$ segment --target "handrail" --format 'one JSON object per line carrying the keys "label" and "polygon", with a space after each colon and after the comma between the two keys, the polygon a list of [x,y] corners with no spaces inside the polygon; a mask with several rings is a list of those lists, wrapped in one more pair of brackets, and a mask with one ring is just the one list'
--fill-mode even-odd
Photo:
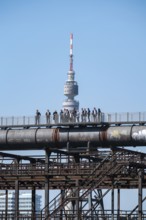
{"label": "handrail", "polygon": [[[90,215],[89,213],[88,217],[90,220],[90,217],[97,219],[97,214],[99,218],[104,219],[111,219],[113,215],[114,219],[117,219],[117,216],[122,217],[120,218],[124,217],[125,219],[129,219],[129,213],[132,211],[128,210],[120,210],[120,214],[118,214],[119,210],[114,209],[114,216],[111,210],[104,209],[104,214],[99,212],[99,213],[94,214]],[[15,217],[15,210],[11,211],[7,211],[7,212],[3,210],[0,210],[0,219],[14,219]],[[30,220],[34,219],[33,216],[32,210],[25,210],[25,213],[17,216],[19,219],[23,220],[25,219]],[[41,217],[39,212],[37,211],[35,211],[35,219],[41,220],[44,219],[44,216]],[[138,212],[134,212],[132,215],[131,219],[138,219]],[[146,210],[143,210],[142,217],[142,219],[145,219],[146,217]],[[84,218],[84,212],[85,214],[88,210],[84,209],[82,214],[81,216],[83,220]],[[72,213],[70,217],[77,217],[75,213],[73,215]],[[64,214],[62,215],[63,219],[66,219],[66,214]],[[59,219],[60,215],[60,213],[59,212],[56,219]],[[76,211],[75,209],[74,211]]]}
{"label": "handrail", "polygon": [[39,118],[36,118],[36,116],[24,116],[16,117],[18,116],[4,117],[0,117],[0,127],[17,126],[21,126],[25,127],[29,126],[46,125],[46,126],[60,124],[88,123],[112,123],[116,124],[125,123],[146,123],[146,112],[134,112],[116,113],[103,113],[102,111],[102,113],[95,115],[97,116],[89,115],[91,116],[85,115],[83,118],[81,114],[79,116],[75,115],[76,116],[71,115],[67,117],[58,114],[55,116],[50,115],[49,119],[44,115],[39,116]]}

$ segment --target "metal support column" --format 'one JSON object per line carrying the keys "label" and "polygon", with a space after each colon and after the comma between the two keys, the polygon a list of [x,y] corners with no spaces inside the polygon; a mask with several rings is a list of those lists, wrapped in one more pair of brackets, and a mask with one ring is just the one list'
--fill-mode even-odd
{"label": "metal support column", "polygon": [[[76,216],[76,218],[74,219],[79,220],[80,219],[80,215],[79,202],[79,197],[80,191],[79,182],[80,181],[76,180],[76,191],[75,198],[76,196],[75,202]],[[80,160],[78,155],[77,153],[74,157],[75,162],[79,164]]]}
{"label": "metal support column", "polygon": [[[93,215],[92,210],[92,192],[91,190],[88,196],[88,209],[90,210],[89,215],[92,217],[90,218],[91,220]],[[90,149],[91,151],[90,146],[90,141],[88,141],[87,146],[87,153],[89,156],[90,153]],[[90,162],[90,159],[87,161]]]}
{"label": "metal support column", "polygon": [[5,201],[5,220],[7,220],[8,208],[8,190],[6,190],[5,196],[6,194]]}
{"label": "metal support column", "polygon": [[19,219],[19,181],[17,180],[15,180],[15,220]]}
{"label": "metal support column", "polygon": [[[61,190],[61,204],[64,199],[65,190]],[[63,220],[63,209],[61,209],[60,212],[60,216],[59,220]]]}
{"label": "metal support column", "polygon": [[45,211],[45,217],[47,218],[49,214],[49,178],[47,174],[48,174],[49,168],[49,159],[50,153],[46,148],[45,153],[45,170],[46,174],[45,183],[45,208],[46,206]]}
{"label": "metal support column", "polygon": [[[17,180],[19,179],[15,180],[15,220],[19,219],[19,180]],[[17,174],[18,174],[18,169],[19,161],[17,158],[15,161]]]}
{"label": "metal support column", "polygon": [[111,212],[112,218],[110,219],[114,220],[114,188],[112,188],[111,195]]}
{"label": "metal support column", "polygon": [[36,210],[35,209],[36,205],[34,204],[36,204],[35,191],[35,187],[33,187],[32,190],[32,220],[33,220],[37,219],[34,217],[36,217],[35,214]]}
{"label": "metal support column", "polygon": [[121,219],[120,218],[120,188],[118,188],[117,191],[117,220]]}
{"label": "metal support column", "polygon": [[88,209],[90,210],[89,215],[92,216],[92,192],[91,190],[88,196]]}
{"label": "metal support column", "polygon": [[138,208],[139,206],[138,211],[138,220],[142,220],[142,182],[143,174],[141,169],[140,168],[138,175],[139,179],[138,194],[138,203],[139,205]]}
{"label": "metal support column", "polygon": [[[100,206],[100,212],[103,220],[105,218],[104,215],[105,217],[104,206],[103,198],[102,189],[95,190],[98,192],[96,192],[98,196],[97,199],[98,201],[99,199],[98,203]],[[102,199],[101,200],[101,198],[102,198]],[[95,211],[95,213],[96,213],[96,212]]]}
{"label": "metal support column", "polygon": [[75,208],[76,206],[76,218],[74,219],[78,220],[82,218],[80,218],[79,203],[79,182],[80,181],[76,180],[76,189],[77,189],[76,193],[75,197],[76,195],[76,201],[75,204],[76,202]]}

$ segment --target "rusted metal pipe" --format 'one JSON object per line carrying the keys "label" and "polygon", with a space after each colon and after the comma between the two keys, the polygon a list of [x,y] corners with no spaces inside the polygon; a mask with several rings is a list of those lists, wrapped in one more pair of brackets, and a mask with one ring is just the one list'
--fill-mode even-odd
{"label": "rusted metal pipe", "polygon": [[26,149],[30,150],[37,149],[43,149],[46,147],[62,148],[66,148],[68,141],[72,147],[78,147],[87,146],[88,142],[90,142],[91,146],[100,147],[123,146],[146,146],[146,125],[140,126],[130,126],[122,126],[100,127],[85,127],[79,128],[81,127],[67,128],[40,128],[20,129],[16,129],[0,130],[0,150],[21,150]]}

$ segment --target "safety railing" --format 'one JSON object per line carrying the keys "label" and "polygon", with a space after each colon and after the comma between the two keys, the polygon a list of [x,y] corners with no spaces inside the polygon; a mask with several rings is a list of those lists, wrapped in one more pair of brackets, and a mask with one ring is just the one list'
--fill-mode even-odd
{"label": "safety railing", "polygon": [[[101,210],[96,210],[96,212],[93,211],[93,212],[89,214],[86,218],[88,220],[93,219],[91,220],[104,219],[109,220],[113,219],[115,220],[119,219],[124,220],[138,220],[139,218],[139,216],[138,211],[135,212],[129,217],[130,210],[114,210],[114,212],[113,212],[110,210],[104,210],[104,215]],[[88,212],[87,211],[86,209],[81,211],[83,212],[79,214],[78,210],[69,210],[68,213],[59,213],[51,220],[56,220],[60,219],[64,220],[69,219],[77,219],[79,215],[81,219],[84,219],[84,213]],[[30,211],[25,210],[25,213],[21,214],[21,211],[17,216],[17,220],[33,220],[31,219],[40,220],[44,220],[45,218],[44,213],[42,216],[37,212],[33,213],[32,210]],[[11,210],[13,211],[0,211],[0,219],[3,220],[7,219],[8,220],[12,220],[16,219],[15,214],[15,210]],[[145,220],[146,218],[146,210],[143,210],[142,216],[142,220]]]}
{"label": "safety railing", "polygon": [[41,216],[41,212],[39,211],[35,211],[33,212],[30,206],[30,209],[26,210],[25,208],[25,210],[21,210],[17,211],[17,217],[16,215],[16,211],[12,209],[10,210],[0,210],[0,220],[16,220],[14,219],[21,220],[31,220],[33,219],[38,220],[42,219]]}
{"label": "safety railing", "polygon": [[146,112],[135,112],[115,113],[102,113],[104,112],[101,113],[96,115],[92,115],[92,113],[90,116],[86,115],[83,116],[82,114],[78,115],[71,115],[65,116],[67,115],[60,115],[58,114],[49,116],[49,118],[43,115],[38,117],[36,116],[29,116],[13,117],[15,116],[9,117],[0,117],[0,126],[25,126],[46,125],[46,126],[58,124],[80,123],[112,123],[116,124],[125,123],[131,123],[135,122],[140,123],[146,123]]}
{"label": "safety railing", "polygon": [[[50,159],[49,164],[45,163],[13,163],[13,164],[7,160],[7,158],[3,160],[3,163],[0,163],[1,176],[2,174],[9,175],[22,175],[20,176],[27,175],[43,175],[47,174],[52,175],[68,175],[66,174],[74,175],[91,174],[91,173],[95,168],[95,166],[99,164],[99,162],[95,162],[91,163],[87,161],[82,161],[79,163],[73,162],[66,162],[67,158],[67,156],[61,158],[57,156],[57,158],[55,155],[51,155]],[[103,158],[109,157],[110,151],[104,151],[104,156]],[[48,170],[46,170],[46,167],[48,167]],[[57,159],[62,161],[57,161]]]}
{"label": "safety railing", "polygon": [[[55,217],[49,219],[56,220],[60,219],[60,218],[64,220],[69,219],[78,219],[95,220],[100,219],[109,220],[113,219],[114,220],[120,219],[121,220],[137,220],[139,219],[139,215],[138,212],[134,213],[130,218],[128,215],[128,213],[131,211],[121,210],[115,210],[115,214],[114,212],[113,214],[111,210],[104,210],[104,215],[101,210],[97,211],[97,210],[90,214],[84,218],[84,212],[88,211],[86,210],[82,211],[82,213],[79,212],[81,211],[75,210],[69,210],[68,213],[61,213],[63,214],[57,213]],[[146,211],[144,210],[142,214],[142,220],[145,220],[146,218]],[[42,218],[42,220],[46,219],[44,218]]]}
{"label": "safety railing", "polygon": [[[59,163],[54,161],[54,162],[50,160],[49,164],[41,163],[16,163],[12,164],[5,160],[1,163],[0,164],[1,175],[9,176],[13,176],[18,175],[16,176],[21,176],[32,175],[30,176],[36,175],[34,176],[47,175],[56,176],[60,175],[64,176],[71,175],[69,176],[79,175],[83,175],[85,176],[90,174],[92,178],[93,171],[96,170],[96,175],[98,176],[102,169],[99,168],[99,166],[97,170],[96,167],[101,163],[100,161],[104,161],[108,157],[108,161],[112,161],[113,155],[109,152],[111,151],[105,151],[103,160],[99,160],[99,161],[100,162],[95,162],[81,161],[80,163],[72,162],[66,163],[68,162],[63,161]],[[114,158],[118,164],[123,165],[129,165],[131,162],[137,164],[137,166],[141,164],[146,165],[146,155],[140,153],[138,154],[133,151],[134,152],[130,151],[127,150],[126,152],[120,151],[115,151]],[[46,167],[48,167],[48,170],[46,170]]]}

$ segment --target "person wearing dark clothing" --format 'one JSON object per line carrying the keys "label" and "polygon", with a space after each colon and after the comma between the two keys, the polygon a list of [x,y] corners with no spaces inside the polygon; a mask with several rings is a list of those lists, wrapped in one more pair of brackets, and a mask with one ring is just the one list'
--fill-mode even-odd
{"label": "person wearing dark clothing", "polygon": [[53,114],[53,119],[55,123],[58,123],[58,115],[57,111],[54,111]]}
{"label": "person wearing dark clothing", "polygon": [[88,122],[90,122],[90,109],[88,107],[87,112]]}
{"label": "person wearing dark clothing", "polygon": [[76,116],[77,112],[75,108],[74,109],[72,114],[73,116],[73,122],[76,122]]}
{"label": "person wearing dark clothing", "polygon": [[38,109],[37,111],[36,109],[35,122],[36,124],[40,124],[40,120],[41,114]]}
{"label": "person wearing dark clothing", "polygon": [[98,109],[98,121],[100,124],[101,120],[101,111],[99,107]]}
{"label": "person wearing dark clothing", "polygon": [[63,118],[64,114],[62,109],[60,112],[60,123],[63,123]]}

